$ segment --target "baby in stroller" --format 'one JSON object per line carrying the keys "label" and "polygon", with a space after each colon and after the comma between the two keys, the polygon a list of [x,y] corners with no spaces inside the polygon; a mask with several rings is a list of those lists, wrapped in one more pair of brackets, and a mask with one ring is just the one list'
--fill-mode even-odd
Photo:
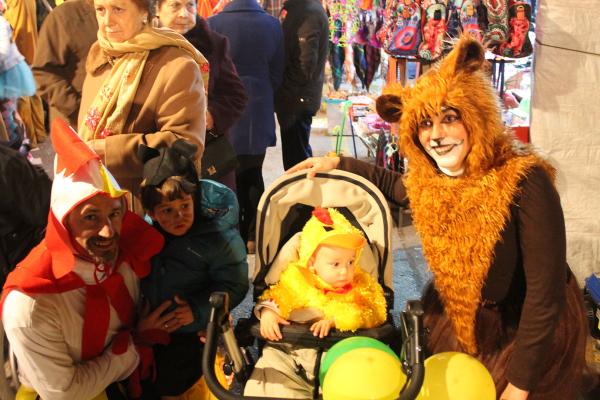
{"label": "baby in stroller", "polygon": [[[261,198],[257,211],[255,266],[253,270],[253,298],[259,304],[261,297],[269,288],[281,281],[281,276],[288,266],[301,259],[300,250],[301,231],[311,218],[315,207],[335,208],[345,219],[363,235],[364,245],[356,262],[368,275],[372,276],[381,288],[385,299],[386,320],[379,326],[369,329],[357,328],[356,332],[342,331],[336,326],[327,336],[315,337],[309,322],[323,319],[323,312],[306,307],[287,316],[290,323],[278,325],[282,339],[268,343],[267,348],[284,343],[295,346],[313,354],[311,362],[290,358],[284,353],[281,359],[293,374],[320,376],[321,356],[340,340],[355,336],[365,336],[387,343],[398,355],[402,354],[402,366],[408,380],[399,394],[401,400],[412,400],[416,398],[423,382],[424,372],[424,340],[422,318],[423,311],[419,301],[408,300],[405,310],[399,313],[398,328],[393,327],[391,311],[394,305],[392,242],[392,217],[385,198],[373,183],[355,174],[338,170],[332,170],[325,173],[318,173],[311,179],[306,179],[306,173],[300,172],[281,176],[268,187]],[[215,292],[210,295],[211,308],[202,363],[207,385],[219,399],[226,400],[281,398],[320,399],[319,382],[316,378],[311,392],[306,384],[307,380],[301,379],[298,385],[293,376],[280,375],[280,388],[260,386],[260,369],[271,370],[282,368],[277,365],[253,364],[251,355],[239,347],[251,346],[255,338],[265,339],[260,332],[259,321],[239,319],[234,332],[229,320],[229,307],[226,293]],[[228,390],[220,384],[213,368],[220,338],[224,344],[229,359],[228,366],[235,376],[235,390]],[[242,396],[236,388],[245,383],[248,391]],[[263,397],[248,393],[265,393]],[[306,323],[292,323],[292,320]]]}
{"label": "baby in stroller", "polygon": [[[244,378],[246,396],[274,396],[280,398],[318,398],[318,382],[314,382],[315,371],[324,352],[339,340],[355,335],[368,336],[389,343],[400,336],[393,326],[389,312],[393,306],[391,240],[392,223],[390,211],[384,198],[372,183],[356,175],[340,171],[331,171],[309,181],[304,174],[286,175],[275,181],[265,192],[258,207],[256,240],[257,246],[253,281],[255,301],[258,305],[255,315],[260,313],[264,331],[261,335],[258,321],[251,329],[253,335],[268,342],[263,351],[264,358],[255,366],[250,379]],[[364,306],[372,312],[354,313],[345,305],[334,311],[315,303],[305,306],[298,304],[300,297],[289,292],[285,286],[287,281],[293,285],[297,284],[296,276],[316,277],[306,266],[320,242],[319,237],[307,246],[302,246],[303,228],[312,229],[323,234],[334,231],[333,226],[345,229],[344,247],[349,247],[356,264],[360,265],[362,272],[355,272],[353,281],[369,279],[370,291]],[[275,372],[273,367],[265,366],[270,352],[280,356],[287,367],[276,366],[279,371],[288,371],[278,376],[260,376],[264,372]],[[331,291],[327,295],[344,297],[333,292],[346,290],[326,282],[321,275],[318,285]],[[312,215],[315,207],[328,207],[319,218]],[[277,320],[267,332],[265,323],[270,317]],[[299,357],[292,359],[284,352],[292,348]],[[235,336],[245,337],[244,329],[238,325]],[[318,220],[331,218],[332,227]],[[331,325],[331,314],[336,316],[334,330]],[[274,308],[277,303],[277,315],[265,310]],[[295,288],[303,293],[305,288]],[[274,303],[267,301],[273,296]]]}
{"label": "baby in stroller", "polygon": [[363,233],[349,222],[341,213],[334,209],[316,208],[302,230],[299,245],[299,259],[290,263],[282,273],[278,282],[265,291],[260,297],[255,312],[260,321],[260,335],[273,342],[266,345],[245,388],[245,395],[272,396],[298,398],[312,398],[315,375],[315,366],[318,361],[318,350],[288,343],[272,343],[283,339],[278,324],[289,325],[288,320],[310,324],[310,331],[320,338],[327,336],[331,328],[336,328],[340,331],[355,331],[360,328],[374,328],[386,322],[386,302],[382,288],[371,275],[362,270],[356,262],[366,242]]}

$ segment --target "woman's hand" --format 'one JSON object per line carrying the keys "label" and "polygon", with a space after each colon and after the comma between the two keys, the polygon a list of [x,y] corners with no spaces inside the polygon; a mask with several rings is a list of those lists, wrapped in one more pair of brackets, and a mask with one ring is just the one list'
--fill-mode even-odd
{"label": "woman's hand", "polygon": [[178,305],[174,312],[177,319],[181,324],[183,326],[190,324],[194,321],[194,316],[189,303],[184,300],[177,295],[174,298],[175,303]]}
{"label": "woman's hand", "polygon": [[305,160],[297,164],[291,168],[286,171],[285,174],[289,174],[294,172],[306,170],[307,172],[307,178],[311,179],[315,177],[316,173],[321,172],[327,172],[336,168],[337,168],[340,162],[340,157],[338,156],[329,157],[328,155],[324,157],[312,157]]}
{"label": "woman's hand", "polygon": [[150,312],[150,306],[147,301],[144,306],[136,327],[137,332],[141,332],[153,329],[164,330],[170,333],[180,328],[182,325],[176,317],[175,311],[162,315],[172,303],[172,300],[167,300],[157,307],[154,311]]}
{"label": "woman's hand", "polygon": [[529,393],[529,391],[527,391],[520,389],[513,385],[509,382],[506,388],[500,397],[500,400],[527,400]]}
{"label": "woman's hand", "polygon": [[335,327],[335,324],[333,320],[323,319],[321,320],[316,322],[312,325],[310,329],[314,336],[318,336],[319,338],[323,338],[328,335],[331,328]]}
{"label": "woman's hand", "polygon": [[279,326],[279,324],[287,325],[291,324],[274,311],[268,308],[263,308],[260,315],[260,332],[263,337],[269,340],[273,341],[277,341],[283,338]]}

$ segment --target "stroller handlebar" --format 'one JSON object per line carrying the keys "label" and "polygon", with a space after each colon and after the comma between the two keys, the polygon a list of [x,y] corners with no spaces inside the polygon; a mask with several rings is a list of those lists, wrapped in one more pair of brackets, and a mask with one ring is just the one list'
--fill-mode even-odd
{"label": "stroller handlebar", "polygon": [[399,399],[402,400],[411,400],[416,398],[419,393],[423,383],[425,372],[424,359],[423,317],[424,312],[420,301],[416,300],[409,300],[407,304],[406,309],[402,314],[402,320],[404,331],[408,333],[406,340],[407,345],[409,349],[406,362],[407,366],[410,370],[410,378],[409,382],[401,393]]}
{"label": "stroller handlebar", "polygon": [[206,341],[202,357],[202,369],[207,384],[212,393],[220,400],[262,400],[273,399],[266,397],[260,397],[244,396],[236,394],[225,389],[218,380],[215,371],[215,363],[219,334],[224,335],[224,344],[229,355],[234,365],[234,374],[244,381],[248,378],[248,366],[238,346],[229,320],[228,297],[228,293],[224,292],[215,292],[210,295],[209,302],[212,306],[206,331]]}

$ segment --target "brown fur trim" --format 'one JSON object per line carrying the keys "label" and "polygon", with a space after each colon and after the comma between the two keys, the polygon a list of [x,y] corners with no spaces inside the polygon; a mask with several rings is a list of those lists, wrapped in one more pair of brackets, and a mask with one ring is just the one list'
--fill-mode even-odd
{"label": "brown fur trim", "polygon": [[467,73],[472,73],[481,69],[485,61],[485,51],[479,42],[468,34],[465,34],[461,40],[457,41],[454,47],[454,51],[443,61],[449,68],[453,68],[452,74],[455,75],[461,70]]}
{"label": "brown fur trim", "polygon": [[[401,151],[410,161],[405,183],[412,208],[415,225],[421,236],[426,257],[434,274],[436,288],[439,292],[458,339],[467,352],[476,354],[477,346],[474,328],[476,311],[479,306],[482,288],[494,256],[493,252],[509,217],[510,205],[518,191],[519,183],[534,165],[540,165],[553,177],[555,172],[550,165],[538,157],[529,145],[517,145],[514,138],[502,123],[500,102],[485,68],[484,51],[480,44],[465,34],[456,43],[454,48],[442,62],[422,75],[411,89],[393,85],[383,90],[386,96],[382,103],[388,104],[392,98],[401,114],[399,122]],[[437,166],[421,147],[418,140],[418,126],[422,120],[440,114],[444,106],[457,109],[468,134],[470,150],[465,161],[465,171],[460,177],[452,178],[439,173]]]}
{"label": "brown fur trim", "polygon": [[442,62],[419,78],[413,88],[403,88],[399,85],[392,85],[384,90],[385,95],[393,94],[401,99],[400,136],[400,149],[410,161],[411,168],[423,168],[438,169],[418,145],[417,132],[419,124],[424,118],[438,115],[444,106],[456,109],[459,113],[469,135],[471,150],[466,162],[465,176],[481,176],[494,165],[496,138],[505,135],[505,128],[501,119],[500,103],[487,72],[484,68],[483,49],[478,42],[466,35],[456,42],[455,47]]}
{"label": "brown fur trim", "polygon": [[383,120],[391,123],[398,122],[400,119],[402,111],[402,106],[401,99],[399,96],[391,94],[386,94],[378,97],[376,101],[376,110],[379,115]]}
{"label": "brown fur trim", "polygon": [[510,216],[510,206],[518,191],[519,183],[533,166],[542,164],[535,154],[510,159],[504,165],[492,169],[482,178],[454,178],[438,174],[426,169],[408,171],[406,185],[413,212],[413,221],[422,241],[425,256],[434,275],[435,286],[443,302],[446,313],[452,322],[455,334],[466,352],[474,355],[477,351],[475,332],[475,316],[481,300],[481,291],[494,257],[493,251]]}

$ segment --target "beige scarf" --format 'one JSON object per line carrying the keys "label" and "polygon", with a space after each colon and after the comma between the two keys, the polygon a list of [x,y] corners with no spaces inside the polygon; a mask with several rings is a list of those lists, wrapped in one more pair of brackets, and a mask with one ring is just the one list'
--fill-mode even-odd
{"label": "beige scarf", "polygon": [[112,68],[87,112],[85,119],[79,128],[79,133],[83,140],[101,139],[111,135],[122,133],[134,99],[150,51],[165,46],[173,46],[182,49],[192,57],[199,66],[206,91],[208,83],[209,64],[205,57],[182,36],[172,30],[156,28],[145,26],[137,35],[125,42],[110,42],[98,32],[98,43],[103,53],[112,60]]}

